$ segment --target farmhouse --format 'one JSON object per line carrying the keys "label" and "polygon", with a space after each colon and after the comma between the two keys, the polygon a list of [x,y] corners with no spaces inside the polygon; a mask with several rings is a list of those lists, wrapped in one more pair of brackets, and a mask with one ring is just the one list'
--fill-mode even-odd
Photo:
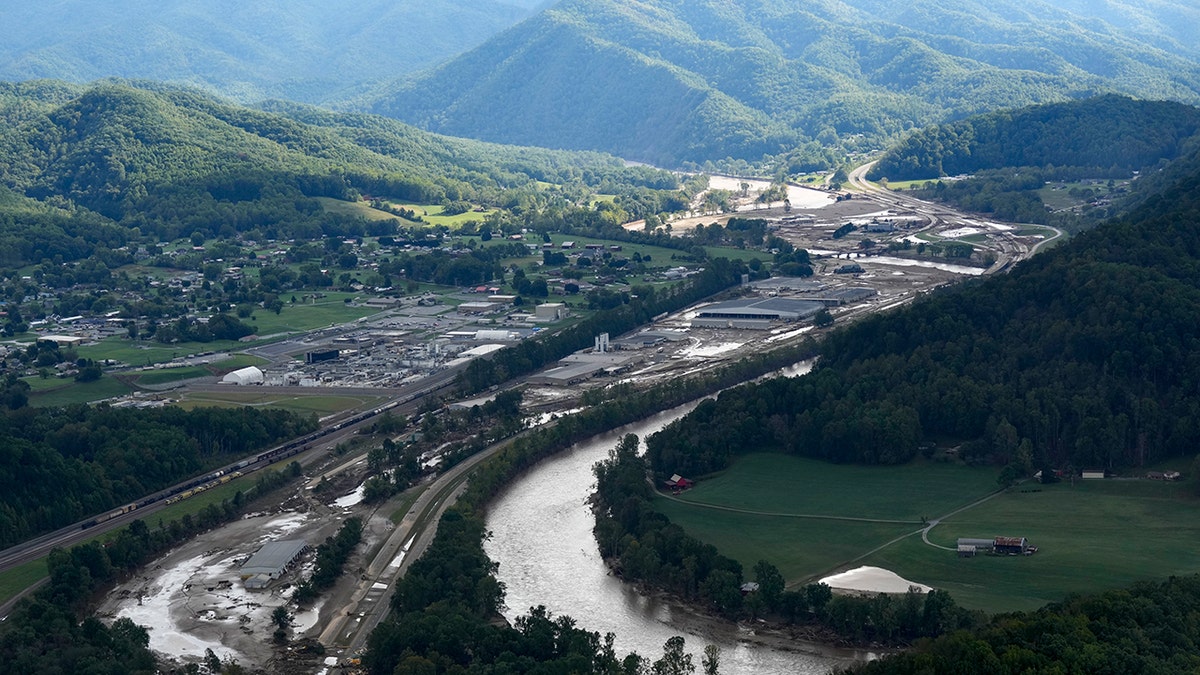
{"label": "farmhouse", "polygon": [[691,488],[694,484],[693,482],[677,474],[673,474],[670,478],[665,481],[665,485],[675,491]]}

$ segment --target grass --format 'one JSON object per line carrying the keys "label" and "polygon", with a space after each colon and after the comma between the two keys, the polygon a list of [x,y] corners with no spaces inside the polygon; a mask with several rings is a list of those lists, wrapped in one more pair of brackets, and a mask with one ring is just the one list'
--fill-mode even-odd
{"label": "grass", "polygon": [[[151,515],[145,523],[154,529],[159,521],[166,523],[179,519],[186,515],[195,515],[211,504],[219,505],[224,499],[231,499],[238,490],[245,492],[255,485],[257,474],[251,474],[210,489],[171,505]],[[45,557],[0,573],[0,603],[6,601],[46,576],[48,572]],[[113,540],[123,528],[118,528],[87,540],[98,540],[105,542]],[[270,468],[278,470],[283,467],[277,465]]]}
{"label": "grass", "polygon": [[974,469],[950,463],[915,462],[901,467],[828,464],[817,460],[763,453],[745,456],[729,470],[703,482],[682,496],[686,501],[773,513],[810,514],[902,520],[919,524],[922,516],[935,517],[995,490],[995,471]]}
{"label": "grass", "polygon": [[316,197],[322,206],[324,211],[334,214],[360,218],[370,221],[379,221],[395,219],[407,224],[411,222],[393,214],[373,208],[368,203],[360,201],[352,202],[326,197]]}
{"label": "grass", "polygon": [[203,366],[189,366],[151,371],[134,375],[131,379],[136,385],[159,385],[189,379],[211,376],[213,373]]}
{"label": "grass", "polygon": [[389,520],[394,524],[398,525],[408,513],[416,501],[429,485],[423,484],[408,490],[401,494],[399,503],[396,509],[389,515]]}
{"label": "grass", "polygon": [[[78,383],[70,379],[55,379],[47,380],[64,383],[61,387],[53,389],[44,389],[40,391],[31,391],[29,403],[34,406],[62,406],[80,403],[88,403],[114,397],[126,395],[132,391],[130,387],[122,382],[110,376],[105,376],[100,379],[92,382]],[[36,380],[41,378],[32,378]]]}
{"label": "grass", "polygon": [[894,191],[906,191],[914,188],[921,189],[924,187],[925,183],[930,182],[936,185],[940,178],[934,178],[900,181],[888,181],[887,188]]}
{"label": "grass", "polygon": [[[280,314],[258,309],[251,319],[243,320],[254,327],[257,335],[264,337],[288,333],[303,332],[337,323],[346,323],[379,312],[377,308],[347,304],[344,299],[360,297],[354,294],[331,292],[312,303],[285,303]],[[245,348],[247,344],[234,341],[193,342],[167,345],[151,341],[138,341],[115,337],[105,339],[97,344],[81,346],[76,350],[80,356],[97,360],[109,359],[136,366],[164,363],[178,357],[212,351],[229,351]],[[216,367],[223,367],[230,362],[223,362]],[[258,365],[248,362],[244,365]]]}
{"label": "grass", "polygon": [[[958,558],[955,553],[923,544],[919,535],[909,536],[849,565],[876,564],[912,580],[950,591],[961,605],[993,611],[1031,610],[1072,593],[1122,587],[1136,580],[1200,572],[1200,550],[1192,544],[1200,534],[1200,502],[1188,494],[1188,485],[1142,480],[1108,480],[1048,485],[1022,485],[947,519],[929,532],[932,543],[953,548],[958,537],[1024,536],[1041,549],[1034,556]],[[793,584],[828,574],[893,539],[920,529],[920,517],[939,517],[994,491],[994,470],[918,461],[903,467],[844,466],[776,455],[749,455],[723,473],[706,480],[684,495],[688,501],[770,513],[816,513],[838,516],[919,521],[909,524],[808,519],[713,510],[660,497],[654,505],[678,524],[749,568],[760,558],[773,561]]]}
{"label": "grass", "polygon": [[249,392],[231,391],[227,393],[198,392],[186,393],[178,404],[186,409],[201,407],[235,407],[248,406],[278,408],[303,414],[312,413],[324,416],[380,402],[380,397],[362,396],[337,396],[324,394],[302,395],[291,393]]}
{"label": "grass", "polygon": [[6,602],[32,585],[48,575],[47,565],[44,557],[11,569],[0,574],[0,603]]}
{"label": "grass", "polygon": [[466,222],[474,221],[482,223],[486,216],[498,211],[498,209],[490,209],[483,211],[468,211],[464,213],[452,215],[442,215],[443,205],[393,204],[395,206],[413,211],[423,219],[428,225],[442,225],[453,228],[460,226]]}
{"label": "grass", "polygon": [[952,555],[935,554],[936,549],[914,542],[875,555],[872,561],[902,574],[918,574],[933,580],[932,584],[951,591],[964,604],[1001,610],[1031,609],[1062,598],[1067,593],[1122,587],[1137,580],[1200,572],[1200,551],[1192,544],[1200,533],[1200,503],[1186,494],[1187,485],[1143,480],[1107,480],[1019,488],[948,520],[930,532],[932,542],[952,546],[958,537],[1024,536],[1040,548],[1037,554],[1027,558],[989,557],[961,560]]}
{"label": "grass", "polygon": [[131,374],[128,378],[132,384],[139,386],[152,386],[201,377],[221,376],[238,369],[250,366],[260,366],[269,362],[265,359],[247,354],[235,354],[229,358],[201,366],[186,366],[175,368],[167,368]]}

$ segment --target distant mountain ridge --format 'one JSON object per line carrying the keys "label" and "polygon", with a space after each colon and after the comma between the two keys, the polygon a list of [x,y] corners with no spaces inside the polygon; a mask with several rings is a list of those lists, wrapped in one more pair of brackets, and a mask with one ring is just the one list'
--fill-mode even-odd
{"label": "distant mountain ridge", "polygon": [[141,78],[194,85],[246,103],[273,96],[318,103],[433,65],[479,43],[499,31],[530,15],[542,0],[309,0],[240,2],[236,0],[123,0],[119,3],[59,0],[51,2],[8,3],[0,27],[0,79],[17,80],[48,78],[82,83],[108,77]]}
{"label": "distant mountain ridge", "polygon": [[[548,147],[599,149],[633,159],[671,165],[726,157],[753,159],[813,150],[805,142],[878,141],[908,129],[975,113],[1112,92],[1140,97],[1200,103],[1200,66],[1188,21],[1200,22],[1200,11],[1175,3],[1106,2],[1102,13],[1085,16],[1082,2],[965,1],[948,8],[930,0],[899,2],[876,0],[647,0],[635,4],[618,0],[565,0],[430,72],[396,82],[392,91],[366,100],[368,108],[442,133]],[[797,156],[791,168],[802,168],[808,158]]]}

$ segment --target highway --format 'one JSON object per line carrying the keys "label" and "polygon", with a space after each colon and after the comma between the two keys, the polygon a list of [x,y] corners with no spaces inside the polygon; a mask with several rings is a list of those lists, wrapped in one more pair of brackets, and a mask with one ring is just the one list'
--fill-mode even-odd
{"label": "highway", "polygon": [[[926,221],[916,232],[929,232],[966,227],[980,227],[981,222],[989,219],[985,216],[964,213],[947,205],[922,200],[900,191],[891,191],[866,180],[866,174],[875,166],[876,162],[870,162],[853,169],[848,175],[850,185],[865,198],[889,210],[914,213]],[[973,242],[972,245],[992,252],[996,257],[995,263],[985,272],[990,274],[1006,270],[1013,264],[1031,256],[1047,244],[1064,236],[1064,231],[1045,225],[1036,225],[1055,233],[1032,246],[1015,235],[1016,229],[1006,230],[993,229],[987,232],[987,239],[982,242]]]}

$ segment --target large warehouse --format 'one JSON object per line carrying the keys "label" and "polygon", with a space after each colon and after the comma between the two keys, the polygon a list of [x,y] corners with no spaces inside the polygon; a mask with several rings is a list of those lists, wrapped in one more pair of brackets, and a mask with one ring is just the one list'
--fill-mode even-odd
{"label": "large warehouse", "polygon": [[691,323],[692,328],[726,328],[767,329],[779,322],[792,322],[811,318],[824,308],[824,303],[786,298],[748,298],[715,304],[700,309],[695,319]]}
{"label": "large warehouse", "polygon": [[287,541],[270,542],[266,544],[243,564],[240,573],[247,589],[260,589],[265,588],[273,581],[281,576],[309,547],[304,540],[285,540]]}

